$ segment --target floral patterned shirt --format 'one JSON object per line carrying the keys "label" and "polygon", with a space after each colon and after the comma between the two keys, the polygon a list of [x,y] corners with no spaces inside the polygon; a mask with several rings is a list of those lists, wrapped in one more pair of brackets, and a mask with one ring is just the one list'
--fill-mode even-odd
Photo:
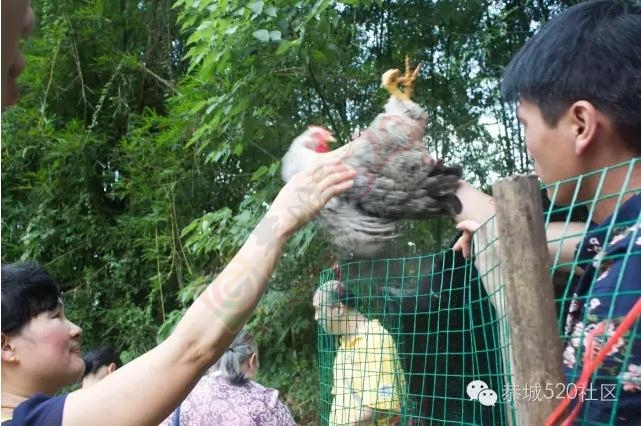
{"label": "floral patterned shirt", "polygon": [[[591,345],[593,357],[606,342],[626,315],[641,296],[641,195],[635,195],[622,205],[618,212],[601,224],[591,224],[590,228],[578,250],[578,259],[584,270],[570,306],[565,331],[567,341],[563,356],[564,371],[568,383],[576,383],[581,375],[586,348]],[[637,320],[628,331],[614,345],[586,388],[578,390],[578,394],[583,397],[583,408],[576,421],[583,424],[641,425],[641,321]]]}
{"label": "floral patterned shirt", "polygon": [[[262,426],[287,426],[296,424],[289,410],[278,398],[278,390],[267,388],[253,381],[249,381],[237,386],[221,376],[217,370],[205,374],[181,405],[180,410],[180,426],[203,426],[207,425],[226,426],[247,426],[251,425]],[[162,422],[160,426],[173,426],[175,412]]]}

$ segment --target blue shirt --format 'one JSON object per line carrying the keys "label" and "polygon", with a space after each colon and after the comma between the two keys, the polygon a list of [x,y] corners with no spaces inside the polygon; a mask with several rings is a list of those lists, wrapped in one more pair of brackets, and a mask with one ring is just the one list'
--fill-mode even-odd
{"label": "blue shirt", "polygon": [[53,397],[42,394],[37,394],[19,404],[14,410],[12,419],[2,422],[2,426],[60,426],[62,422],[63,409],[67,394]]}
{"label": "blue shirt", "polygon": [[[626,315],[641,296],[641,195],[635,195],[622,205],[620,209],[601,224],[592,224],[578,250],[579,265],[584,271],[578,284],[567,317],[565,335],[567,341],[563,356],[564,372],[568,383],[577,383],[583,368],[583,359],[589,332],[601,324],[605,332],[593,335],[592,345],[597,351],[603,346]],[[583,424],[594,424],[641,425],[641,321],[637,319],[630,329],[617,341],[595,373],[585,390],[581,391],[585,399],[582,410],[576,421]]]}

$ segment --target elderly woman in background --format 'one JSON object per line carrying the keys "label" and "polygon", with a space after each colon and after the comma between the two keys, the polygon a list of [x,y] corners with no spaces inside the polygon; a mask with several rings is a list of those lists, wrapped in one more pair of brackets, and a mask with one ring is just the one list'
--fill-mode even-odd
{"label": "elderly woman in background", "polygon": [[254,381],[259,366],[257,345],[255,339],[245,331],[241,331],[215,366],[206,372],[189,395],[182,403],[160,426],[180,425],[185,426],[202,426],[207,425],[236,426],[251,425],[264,426],[268,425],[283,426],[296,424],[289,410],[278,398],[278,391],[261,385]]}

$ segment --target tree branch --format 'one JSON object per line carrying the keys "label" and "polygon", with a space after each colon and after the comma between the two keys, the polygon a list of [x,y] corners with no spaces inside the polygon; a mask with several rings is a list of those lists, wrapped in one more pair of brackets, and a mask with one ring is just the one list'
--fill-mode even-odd
{"label": "tree branch", "polygon": [[169,81],[163,78],[148,68],[144,63],[140,62],[139,65],[141,69],[161,83],[171,90],[175,95],[181,95],[181,92]]}

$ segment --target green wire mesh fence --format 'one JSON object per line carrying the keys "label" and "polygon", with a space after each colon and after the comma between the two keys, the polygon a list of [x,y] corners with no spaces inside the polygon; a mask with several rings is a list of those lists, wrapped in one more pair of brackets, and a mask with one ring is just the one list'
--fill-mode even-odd
{"label": "green wire mesh fence", "polygon": [[[399,400],[399,408],[382,405],[379,411],[375,406],[372,424],[398,424],[517,425],[518,421],[515,405],[516,398],[560,398],[571,393],[569,384],[534,384],[518,387],[512,382],[510,371],[510,332],[507,319],[507,305],[497,252],[495,222],[493,217],[476,232],[474,258],[466,261],[460,254],[449,249],[439,253],[410,258],[382,259],[346,263],[321,273],[320,284],[340,279],[353,301],[352,307],[369,321],[376,321],[393,340],[399,367],[394,372],[402,389],[389,391]],[[564,345],[584,341],[597,319],[591,318],[591,306],[597,303],[610,304],[609,316],[598,320],[614,326],[621,320],[620,313],[613,311],[615,305],[626,300],[637,301],[641,295],[641,243],[640,188],[629,188],[632,171],[641,167],[641,159],[631,161],[544,188],[552,201],[544,204],[544,215],[550,250],[558,329]],[[337,355],[350,351],[349,337],[329,334],[319,326],[320,410],[322,424],[348,424],[335,416],[337,400],[362,410],[362,387],[377,386],[381,383],[362,380],[363,375],[374,375],[381,363],[363,364],[357,354],[356,360]],[[632,390],[641,395],[641,366],[629,361],[639,355],[639,319],[616,347],[617,370],[606,364],[592,377],[613,384],[611,414],[608,419],[591,422],[578,418],[579,424],[615,424],[618,401],[625,401],[624,392]],[[587,289],[577,297],[575,292],[585,270],[592,263],[598,263],[600,272],[604,265],[616,264],[629,271],[626,276],[637,281],[623,290],[623,274],[613,281],[613,288],[596,296],[591,293],[602,274],[586,275]],[[581,373],[584,345],[566,345],[565,359],[566,377],[574,383]],[[588,181],[597,183],[596,197],[586,201],[579,201],[580,188]],[[566,337],[567,316],[584,305],[578,326]],[[596,203],[609,203],[616,213],[613,218],[594,217]],[[606,177],[610,172],[623,176],[623,185],[614,192],[605,187]],[[605,250],[608,244],[625,239],[626,247],[611,255]],[[569,190],[571,202],[562,208],[555,203],[561,196],[567,199]],[[379,347],[360,347],[363,352],[387,352]],[[602,344],[613,331],[607,327],[600,339]],[[601,254],[594,258],[596,245],[603,248]],[[589,408],[593,400],[586,398],[582,406]],[[592,246],[590,238],[598,238],[600,243]],[[368,345],[380,345],[366,339]],[[598,221],[602,226],[588,225]],[[355,373],[361,380],[353,380]]]}

